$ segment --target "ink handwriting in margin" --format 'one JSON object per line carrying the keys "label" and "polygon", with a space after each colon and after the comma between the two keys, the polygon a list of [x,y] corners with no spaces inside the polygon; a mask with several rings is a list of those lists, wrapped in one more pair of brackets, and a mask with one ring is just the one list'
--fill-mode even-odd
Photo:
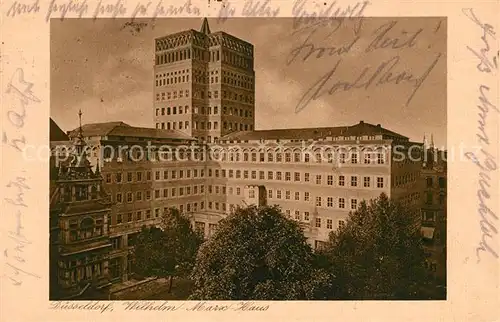
{"label": "ink handwriting in margin", "polygon": [[498,168],[495,157],[489,151],[491,144],[488,134],[488,123],[489,113],[500,113],[499,108],[490,101],[490,88],[486,81],[487,76],[492,76],[494,82],[498,69],[498,51],[495,53],[491,53],[490,40],[496,41],[496,33],[492,25],[482,22],[475,14],[472,8],[465,8],[461,12],[479,28],[481,34],[482,48],[477,50],[469,46],[466,47],[479,61],[476,66],[477,70],[482,74],[485,81],[478,84],[478,103],[476,107],[479,111],[478,128],[478,132],[476,136],[481,146],[479,156],[472,152],[466,152],[465,156],[479,168],[477,180],[478,184],[477,195],[478,204],[479,224],[481,232],[481,239],[476,247],[476,251],[477,263],[481,262],[481,258],[480,253],[486,253],[498,259],[498,251],[493,248],[495,236],[499,233],[495,221],[498,221],[498,216],[488,203],[494,204],[494,200],[490,200],[492,196],[498,196],[498,192],[496,193],[491,191],[491,182],[495,182],[494,177]]}
{"label": "ink handwriting in margin", "polygon": [[[320,77],[303,95],[296,106],[296,113],[300,112],[312,101],[326,95],[332,95],[338,92],[359,89],[366,90],[373,87],[391,84],[396,85],[408,83],[413,87],[405,103],[408,106],[429,75],[442,57],[442,53],[436,54],[422,71],[418,73],[413,71],[401,70],[400,65],[404,64],[402,57],[397,55],[382,61],[376,66],[367,66],[350,80],[335,80],[338,70],[343,64],[342,55],[349,53],[360,38],[358,30],[353,33],[353,38],[342,45],[330,47],[316,47],[308,40],[315,31],[313,30],[304,43],[292,50],[287,60],[288,64],[295,61],[301,53],[303,62],[315,54],[316,59],[326,56],[336,55],[340,57],[330,70]],[[364,53],[368,53],[378,50],[396,50],[415,47],[423,29],[419,28],[411,32],[407,31],[401,31],[398,37],[387,35],[398,24],[395,20],[383,24],[374,30],[373,37],[365,48],[357,49]],[[328,37],[334,33],[331,32]]]}
{"label": "ink handwriting in margin", "polygon": [[[277,17],[280,12],[280,6],[274,7],[272,6],[270,0],[260,1],[249,0],[245,0],[243,6],[241,10],[241,16],[246,17]],[[232,7],[229,1],[225,0],[220,3],[220,8],[217,21],[219,23],[224,23],[229,17],[234,17],[236,9]]]}
{"label": "ink handwriting in margin", "polygon": [[[3,252],[8,270],[4,273],[3,277],[7,278],[13,285],[18,286],[22,285],[24,277],[40,278],[40,276],[30,271],[26,267],[26,259],[23,255],[25,247],[33,243],[24,235],[23,218],[24,215],[23,210],[28,207],[24,198],[26,191],[30,189],[27,178],[24,176],[25,171],[21,169],[20,173],[11,177],[6,185],[6,196],[3,198],[6,205],[8,204],[12,207],[15,218],[15,229],[8,231],[7,236],[14,241],[14,247],[4,247]],[[24,150],[26,143],[25,137],[22,133],[17,137],[10,135],[15,131],[23,131],[27,114],[27,110],[28,104],[41,102],[32,92],[33,84],[24,80],[24,69],[18,68],[8,84],[6,92],[16,99],[17,104],[14,108],[7,111],[7,118],[10,124],[15,128],[10,134],[5,129],[2,134],[2,143],[12,147],[17,156],[24,157]]]}

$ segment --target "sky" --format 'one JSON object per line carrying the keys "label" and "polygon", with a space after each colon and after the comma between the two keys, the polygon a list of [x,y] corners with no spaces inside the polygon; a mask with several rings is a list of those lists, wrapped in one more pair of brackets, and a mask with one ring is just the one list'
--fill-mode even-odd
{"label": "sky", "polygon": [[[402,134],[417,142],[422,142],[424,133],[429,140],[431,133],[437,147],[446,147],[446,92],[446,38],[447,30],[445,18],[433,17],[399,18],[368,18],[297,26],[291,18],[230,18],[223,22],[216,19],[208,19],[211,31],[223,31],[253,44],[254,50],[256,129],[342,126],[355,124],[362,120]],[[134,126],[153,127],[153,90],[154,38],[189,29],[200,30],[202,18],[169,18],[165,19],[135,19],[137,29],[129,26],[130,19],[51,19],[51,116],[64,131],[78,127],[78,110],[83,110],[82,123],[121,121]],[[378,75],[367,87],[342,90],[345,86],[334,86],[337,82],[364,84],[378,71]],[[317,51],[304,60],[312,46],[316,48],[345,48],[344,52],[326,50],[317,58]],[[304,98],[311,98],[317,90],[318,95],[306,104]],[[408,99],[415,90],[412,100],[407,104]],[[405,77],[396,78],[404,71]]]}

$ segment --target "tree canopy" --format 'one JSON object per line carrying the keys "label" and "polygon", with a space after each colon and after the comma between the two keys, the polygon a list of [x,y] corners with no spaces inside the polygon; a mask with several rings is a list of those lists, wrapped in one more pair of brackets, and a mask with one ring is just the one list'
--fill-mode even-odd
{"label": "tree canopy", "polygon": [[380,197],[367,203],[363,201],[357,211],[350,213],[344,228],[331,233],[327,245],[319,254],[322,264],[333,278],[332,284],[336,285],[337,291],[333,298],[342,299],[409,299],[418,298],[418,291],[427,280],[427,275],[424,266],[425,257],[417,215],[408,208],[390,199],[383,193]]}
{"label": "tree canopy", "polygon": [[143,227],[137,238],[136,244],[134,251],[137,273],[143,276],[169,277],[189,274],[194,264],[195,257],[199,247],[203,240],[201,236],[194,231],[189,218],[181,213],[176,209],[172,208],[163,215],[159,227]]}
{"label": "tree canopy", "polygon": [[194,280],[195,290],[191,297],[193,299],[216,300],[297,300],[311,298],[316,291],[317,286],[322,283],[310,278],[313,272],[313,253],[298,223],[284,216],[279,208],[274,206],[261,207],[251,206],[246,208],[240,209],[219,222],[217,232],[199,250],[192,276]]}

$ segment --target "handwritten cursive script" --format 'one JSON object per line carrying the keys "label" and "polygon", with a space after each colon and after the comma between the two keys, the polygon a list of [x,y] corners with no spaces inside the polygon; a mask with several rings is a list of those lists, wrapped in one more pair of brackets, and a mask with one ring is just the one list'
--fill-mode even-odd
{"label": "handwritten cursive script", "polygon": [[[307,10],[305,7],[309,0],[295,0],[292,8],[293,24],[293,34],[314,28],[327,25],[334,30],[338,29],[346,19],[360,18],[364,16],[364,12],[370,3],[369,1],[359,1],[345,7],[340,6],[337,1],[333,1],[328,5],[325,3],[319,2],[315,4],[315,10]],[[361,25],[362,18],[357,20]],[[359,29],[360,25],[356,25],[359,27],[354,29]]]}
{"label": "handwritten cursive script", "polygon": [[[479,110],[478,131],[476,137],[481,145],[480,154],[479,156],[472,152],[465,153],[465,156],[479,168],[477,196],[479,206],[477,211],[480,217],[479,225],[481,232],[481,239],[476,249],[477,262],[481,261],[480,253],[487,253],[497,259],[499,257],[498,250],[493,249],[494,241],[494,236],[498,234],[498,230],[495,223],[498,219],[497,214],[489,207],[488,202],[492,196],[498,196],[498,193],[491,192],[491,182],[494,182],[494,175],[498,168],[495,158],[489,151],[491,143],[488,133],[488,123],[490,112],[496,113],[500,113],[499,109],[490,99],[490,87],[484,83],[478,85],[478,99],[479,103],[476,108]],[[490,40],[496,40],[496,34],[493,28],[490,24],[484,23],[477,17],[472,8],[467,8],[462,10],[463,14],[473,22],[480,29],[483,48],[476,50],[469,46],[466,47],[479,61],[475,68],[485,77],[496,73],[498,69],[498,51],[496,56],[491,53]]]}
{"label": "handwritten cursive script", "polygon": [[311,101],[318,99],[325,95],[331,95],[340,91],[349,91],[355,89],[362,89],[366,90],[374,86],[379,86],[391,84],[396,85],[407,83],[411,84],[412,90],[405,104],[408,106],[419,89],[425,81],[430,73],[436,65],[441,57],[439,53],[426,70],[419,75],[415,75],[413,72],[406,70],[397,70],[401,57],[395,56],[383,62],[375,68],[365,67],[359,75],[355,76],[351,81],[334,81],[334,76],[342,62],[342,59],[339,59],[332,69],[319,78],[320,79],[309,88],[299,101],[296,107],[297,113],[304,109]]}
{"label": "handwritten cursive script", "polygon": [[[13,213],[15,217],[15,229],[8,232],[8,237],[14,242],[13,246],[4,247],[3,254],[6,260],[7,271],[3,276],[9,280],[12,285],[19,286],[23,284],[23,278],[30,277],[39,279],[40,276],[32,272],[26,267],[27,261],[24,254],[26,247],[33,243],[24,235],[23,214],[22,210],[28,207],[25,201],[25,194],[30,188],[26,177],[23,169],[20,174],[10,179],[6,185],[6,196],[2,199],[13,208]],[[22,131],[25,125],[28,104],[41,102],[33,93],[33,83],[26,82],[23,69],[19,68],[15,72],[7,86],[6,93],[11,95],[17,102],[16,106],[6,112],[10,124],[17,131]],[[26,140],[23,134],[14,139],[4,129],[2,143],[14,148],[14,152],[23,156]]]}

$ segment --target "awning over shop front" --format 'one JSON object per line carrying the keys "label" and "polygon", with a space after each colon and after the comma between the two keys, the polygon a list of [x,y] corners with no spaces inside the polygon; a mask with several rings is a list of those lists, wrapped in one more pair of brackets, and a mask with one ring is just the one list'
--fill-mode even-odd
{"label": "awning over shop front", "polygon": [[433,227],[421,227],[421,232],[423,236],[423,238],[428,239],[433,239],[434,232],[435,228]]}

